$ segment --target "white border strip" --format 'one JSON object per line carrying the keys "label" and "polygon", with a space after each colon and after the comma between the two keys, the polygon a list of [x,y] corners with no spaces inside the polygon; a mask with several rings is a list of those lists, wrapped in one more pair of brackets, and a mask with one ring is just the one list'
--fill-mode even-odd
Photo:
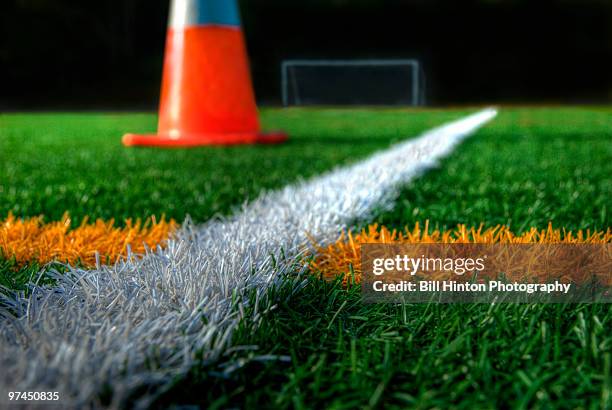
{"label": "white border strip", "polygon": [[[8,301],[19,316],[18,320],[5,308],[0,308],[0,401],[6,397],[6,391],[60,391],[61,406],[93,404],[103,384],[111,385],[114,390],[112,407],[119,406],[136,387],[167,383],[172,377],[187,371],[196,363],[198,351],[204,360],[217,360],[231,345],[232,332],[240,320],[259,321],[262,308],[255,307],[254,317],[244,317],[241,296],[254,290],[260,296],[286,272],[290,272],[296,257],[309,242],[308,235],[323,243],[335,240],[340,231],[356,220],[366,218],[375,207],[391,200],[399,187],[419,175],[453,150],[456,145],[496,115],[496,110],[488,109],[428,132],[416,139],[401,143],[354,165],[332,171],[317,178],[263,195],[232,219],[212,221],[196,228],[187,223],[165,250],[158,249],[141,259],[131,257],[126,261],[88,271],[73,269],[70,275],[58,275],[55,288],[34,287],[31,298],[18,298]],[[149,363],[161,364],[152,368]]]}

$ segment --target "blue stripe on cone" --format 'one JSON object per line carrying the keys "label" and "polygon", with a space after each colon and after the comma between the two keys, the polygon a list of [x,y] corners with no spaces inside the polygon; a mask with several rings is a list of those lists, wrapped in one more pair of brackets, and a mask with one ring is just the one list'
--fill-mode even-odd
{"label": "blue stripe on cone", "polygon": [[240,27],[240,17],[238,7],[235,0],[173,0],[170,21],[170,26],[176,28],[192,26],[213,25],[233,26]]}

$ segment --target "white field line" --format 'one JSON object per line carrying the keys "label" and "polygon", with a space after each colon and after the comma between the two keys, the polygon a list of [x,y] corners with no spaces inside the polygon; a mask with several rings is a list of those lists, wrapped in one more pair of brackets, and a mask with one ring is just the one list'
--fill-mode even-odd
{"label": "white field line", "polygon": [[459,143],[496,115],[496,110],[488,109],[432,130],[415,139],[404,142],[354,165],[331,171],[319,177],[264,195],[245,207],[241,213],[227,220],[214,220],[196,228],[187,222],[165,250],[157,249],[140,258],[131,257],[113,266],[101,266],[93,270],[72,269],[69,275],[57,275],[57,285],[52,288],[34,286],[32,297],[17,297],[0,303],[0,408],[6,399],[6,391],[60,391],[62,406],[101,405],[94,401],[101,387],[108,383],[113,389],[113,407],[119,406],[134,389],[146,385],[164,385],[175,375],[188,371],[199,358],[206,361],[218,359],[231,345],[232,332],[240,320],[259,321],[263,307],[255,307],[253,316],[245,317],[241,297],[249,292],[263,296],[269,285],[278,282],[283,274],[295,270],[295,259],[309,242],[309,236],[322,243],[335,240],[341,231],[356,220],[366,218],[373,208],[393,199],[399,187],[433,166]]}

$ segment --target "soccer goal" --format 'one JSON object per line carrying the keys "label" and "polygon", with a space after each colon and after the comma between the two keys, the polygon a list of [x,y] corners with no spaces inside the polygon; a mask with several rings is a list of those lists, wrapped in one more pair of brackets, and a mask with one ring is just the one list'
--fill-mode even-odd
{"label": "soccer goal", "polygon": [[281,83],[283,106],[324,105],[408,105],[415,106],[424,104],[425,88],[425,80],[423,70],[418,60],[410,59],[377,59],[373,60],[284,60],[281,66]]}

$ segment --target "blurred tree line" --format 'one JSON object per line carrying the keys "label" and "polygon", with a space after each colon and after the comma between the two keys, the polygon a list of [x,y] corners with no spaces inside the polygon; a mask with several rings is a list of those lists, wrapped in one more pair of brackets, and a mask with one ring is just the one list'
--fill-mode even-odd
{"label": "blurred tree line", "polygon": [[[429,84],[428,99],[439,104],[487,101],[511,102],[516,101],[603,102],[612,100],[612,0],[241,0],[241,8],[258,98],[265,102],[279,102],[279,62],[286,58],[351,58],[416,57],[424,62]],[[169,1],[133,0],[1,0],[0,5],[0,109],[51,107],[155,107],[158,94]]]}

